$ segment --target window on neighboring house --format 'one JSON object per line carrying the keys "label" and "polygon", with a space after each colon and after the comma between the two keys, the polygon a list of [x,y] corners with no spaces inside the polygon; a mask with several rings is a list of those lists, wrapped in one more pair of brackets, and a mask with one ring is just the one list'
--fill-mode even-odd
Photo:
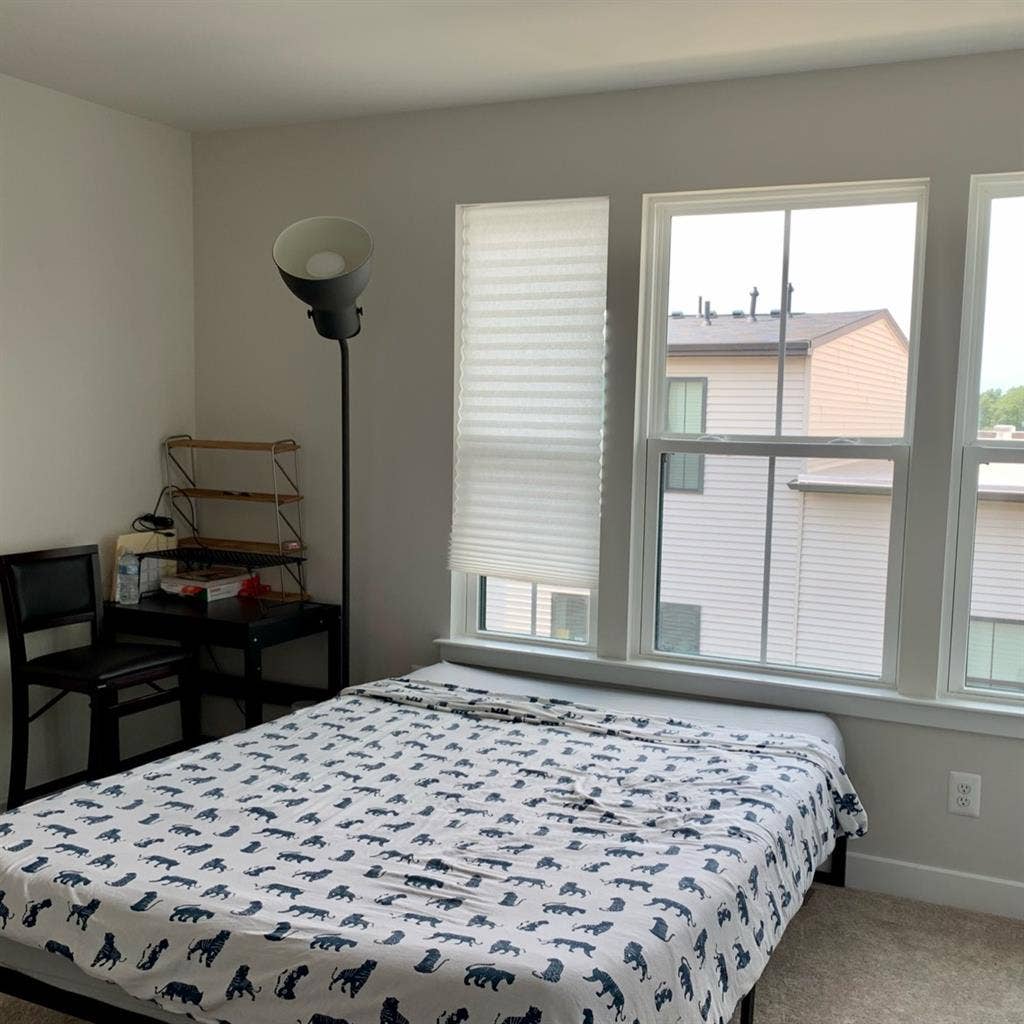
{"label": "window on neighboring house", "polygon": [[453,509],[449,566],[456,574],[456,601],[464,606],[466,630],[574,644],[590,644],[599,562],[608,230],[608,201],[604,198],[460,206],[457,211],[457,395]]}
{"label": "window on neighboring house", "polygon": [[1021,269],[1024,265],[1024,173],[975,176],[972,180],[958,398],[958,423],[954,465],[959,467],[959,492],[953,504],[956,541],[950,653],[950,690],[978,694],[986,691],[1005,696],[1024,695],[1024,345],[1021,340],[1020,293]]}
{"label": "window on neighboring house", "polygon": [[661,652],[680,654],[700,654],[700,634],[701,610],[699,606],[666,602],[662,601],[658,605],[657,638],[657,647]]}
{"label": "window on neighboring house", "polygon": [[552,638],[580,642],[586,642],[588,629],[588,600],[585,594],[559,593],[551,593],[551,634]]}
{"label": "window on neighboring house", "polygon": [[[696,436],[704,434],[707,384],[707,378],[667,378],[667,432]],[[692,453],[675,453],[668,458],[666,468],[665,490],[698,493],[703,491],[704,455]]]}
{"label": "window on neighboring house", "polygon": [[639,610],[640,653],[803,670],[894,683],[909,444],[908,386],[912,382],[925,183],[913,182],[647,196],[645,203],[646,264],[651,279],[644,284],[647,381],[640,421],[645,423],[643,535],[635,547],[643,553],[642,606]]}
{"label": "window on neighboring house", "polygon": [[986,685],[993,682],[1004,682],[1024,684],[1024,621],[1005,621],[972,617],[970,621],[967,654],[967,681]]}

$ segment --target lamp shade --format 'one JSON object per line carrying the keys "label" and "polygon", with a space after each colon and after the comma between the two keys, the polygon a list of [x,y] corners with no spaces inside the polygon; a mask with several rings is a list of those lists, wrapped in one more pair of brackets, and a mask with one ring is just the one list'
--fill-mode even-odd
{"label": "lamp shade", "polygon": [[282,231],[273,245],[273,257],[283,280],[293,294],[311,308],[311,316],[318,332],[323,337],[340,340],[355,336],[360,330],[360,312],[354,304],[369,282],[374,244],[369,232],[358,223],[341,217],[323,216],[297,221]]}

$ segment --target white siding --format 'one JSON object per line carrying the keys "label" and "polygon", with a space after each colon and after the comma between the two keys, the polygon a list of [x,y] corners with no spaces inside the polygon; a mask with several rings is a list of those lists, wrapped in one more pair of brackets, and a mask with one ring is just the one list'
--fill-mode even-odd
{"label": "white siding", "polygon": [[882,318],[844,336],[812,348],[809,363],[808,407],[807,412],[808,433],[814,436],[902,436],[904,431],[908,358],[907,346],[887,319]]}
{"label": "white siding", "polygon": [[[671,492],[664,495],[661,558],[661,600],[671,602],[701,606],[700,653],[707,656],[758,660],[760,647],[767,476],[767,460],[741,457],[709,456],[705,458],[703,495]],[[774,433],[777,363],[771,356],[672,356],[668,360],[668,376],[708,378],[706,433]],[[804,408],[804,359],[787,360],[783,416],[784,430],[800,432]],[[774,528],[781,544],[790,543],[797,521],[800,498],[786,487],[778,488]],[[789,602],[788,629],[780,620],[780,631],[772,636],[768,652],[773,658],[792,651],[792,574],[783,569],[778,581],[777,600]],[[795,475],[798,460],[782,460],[776,476]]]}
{"label": "white siding", "polygon": [[889,496],[824,493],[805,493],[797,613],[797,662],[803,666],[877,675],[881,667],[891,502]]}
{"label": "white siding", "polygon": [[978,504],[971,601],[971,615],[975,617],[1024,620],[1024,503],[1016,502],[981,500]]}

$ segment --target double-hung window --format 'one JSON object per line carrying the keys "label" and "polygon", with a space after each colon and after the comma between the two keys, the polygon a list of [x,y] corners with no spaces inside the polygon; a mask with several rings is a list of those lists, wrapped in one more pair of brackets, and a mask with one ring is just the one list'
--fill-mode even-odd
{"label": "double-hung window", "polygon": [[461,206],[457,212],[456,301],[457,385],[452,533],[449,563],[454,572],[453,613],[468,634],[529,638],[547,643],[592,646],[598,584],[605,375],[605,315],[607,282],[608,200],[600,198]]}
{"label": "double-hung window", "polygon": [[645,427],[635,473],[634,518],[643,534],[633,548],[641,554],[632,603],[635,649],[640,656],[894,683],[919,299],[927,184],[915,181],[656,195],[645,198],[641,424]]}
{"label": "double-hung window", "polygon": [[1024,264],[1024,173],[977,176],[972,180],[954,465],[959,471],[960,489],[954,504],[956,540],[950,655],[950,688],[954,693],[1024,698],[1024,333],[1020,311],[1020,294]]}

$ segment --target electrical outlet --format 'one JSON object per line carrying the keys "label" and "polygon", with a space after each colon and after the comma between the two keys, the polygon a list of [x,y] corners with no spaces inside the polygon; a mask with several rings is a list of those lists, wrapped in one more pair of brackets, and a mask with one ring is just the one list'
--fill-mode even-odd
{"label": "electrical outlet", "polygon": [[948,805],[949,813],[966,816],[980,817],[981,787],[981,775],[952,771],[949,774]]}

